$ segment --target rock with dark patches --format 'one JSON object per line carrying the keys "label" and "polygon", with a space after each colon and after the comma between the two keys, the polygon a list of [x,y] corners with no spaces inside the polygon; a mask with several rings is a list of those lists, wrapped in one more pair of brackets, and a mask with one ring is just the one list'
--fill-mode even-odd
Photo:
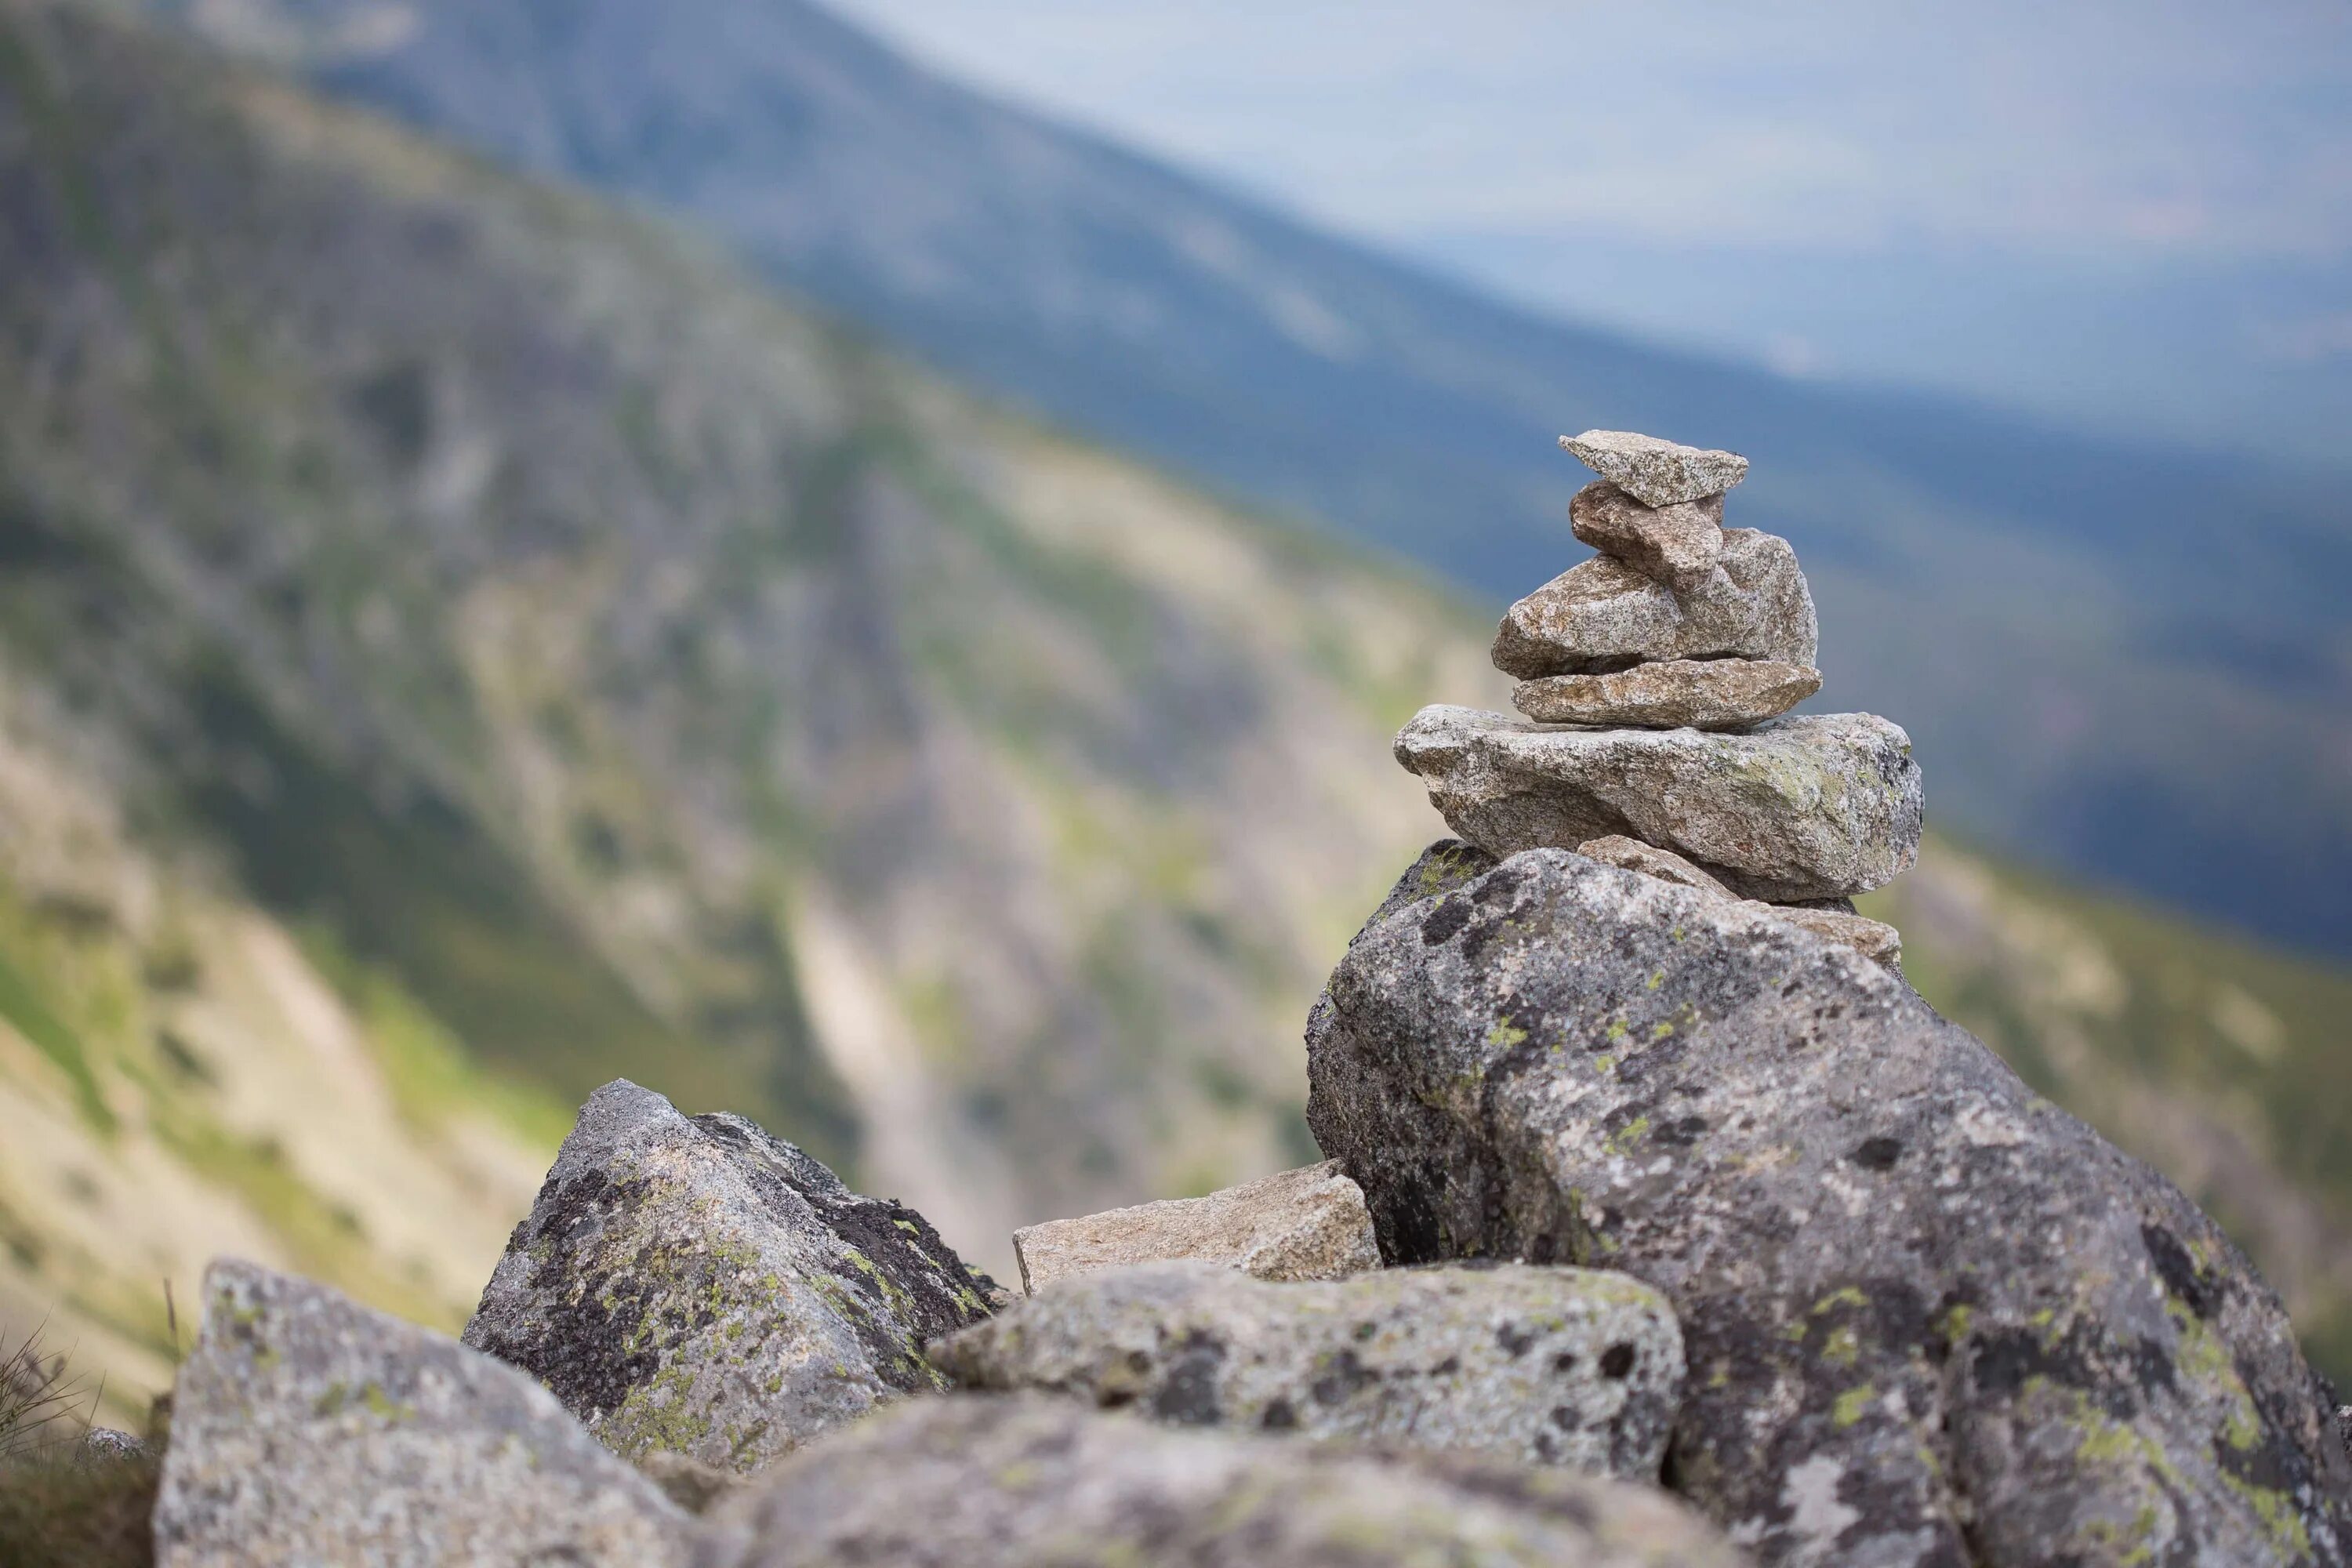
{"label": "rock with dark patches", "polygon": [[992,1281],[965,1267],[919,1215],[898,1205],[854,1194],[823,1164],[738,1116],[682,1116],[663,1097],[619,1080],[590,1098],[526,1220],[518,1226],[465,1335],[467,1342],[530,1371],[613,1449],[632,1459],[666,1450],[718,1468],[747,1473],[813,1436],[899,1395],[940,1386],[919,1348],[927,1340],[986,1317]]}
{"label": "rock with dark patches", "polygon": [[[1391,1263],[1525,1256],[1622,1268],[1664,1290],[1680,1316],[1691,1366],[1670,1465],[1676,1485],[1769,1563],[1854,1564],[2344,1563],[2352,1536],[2352,1469],[2278,1300],[2213,1225],[2168,1184],[2031,1092],[1986,1049],[1854,953],[1703,895],[1554,850],[1522,853],[1481,874],[1450,844],[1423,858],[1350,946],[1309,1026],[1311,1128],[1364,1187]],[[1425,935],[1445,906],[1472,911],[1442,942]],[[1657,1134],[1688,1118],[1705,1130],[1670,1148]]]}
{"label": "rock with dark patches", "polygon": [[1681,1503],[1654,1487],[1475,1458],[1379,1454],[1287,1438],[1190,1431],[1046,1396],[976,1394],[908,1403],[792,1457],[717,1512],[699,1568],[1024,1568],[1118,1564],[1122,1568],[1396,1568],[1409,1564],[1475,1564],[1490,1568],[1738,1568],[1742,1555]]}
{"label": "rock with dark patches", "polygon": [[1676,590],[1610,556],[1599,556],[1577,565],[1509,606],[1492,646],[1493,663],[1506,673],[1522,679],[1622,670],[1643,662],[1742,658],[1810,668],[1817,664],[1818,635],[1814,606],[1793,550],[1783,538],[1737,528],[1724,531],[1722,551],[1715,568],[1694,586]]}
{"label": "rock with dark patches", "polygon": [[1693,861],[1740,895],[1779,902],[1843,897],[1879,887],[1909,868],[1916,858],[1924,810],[1922,780],[1906,732],[1887,721],[1867,714],[1805,715],[1770,721],[1746,733],[1553,729],[1469,708],[1439,705],[1423,709],[1396,738],[1396,760],[1423,779],[1433,804],[1462,837],[1499,856],[1531,847],[1567,847],[1616,834],[1672,850]]}
{"label": "rock with dark patches", "polygon": [[1723,497],[1717,496],[1663,507],[1651,506],[1610,481],[1599,480],[1581,489],[1570,501],[1571,528],[1577,539],[1659,581],[1679,589],[1697,587],[1711,574],[1723,548]]}
{"label": "rock with dark patches", "polygon": [[1696,448],[1639,433],[1594,429],[1559,439],[1560,446],[1601,476],[1651,507],[1665,507],[1718,496],[1741,482],[1749,468],[1747,458],[1728,451]]}
{"label": "rock with dark patches", "polygon": [[647,1481],[593,1441],[546,1391],[515,1369],[448,1339],[363,1308],[323,1287],[227,1259],[208,1269],[197,1345],[178,1373],[173,1426],[154,1514],[155,1561],[163,1568],[291,1568],[310,1564],[371,1563],[400,1568],[461,1563],[563,1563],[583,1568],[663,1568],[688,1563],[689,1521]]}
{"label": "rock with dark patches", "polygon": [[1013,1237],[1025,1291],[1035,1292],[1057,1280],[1103,1268],[1183,1258],[1217,1262],[1268,1279],[1330,1279],[1378,1266],[1379,1258],[1361,1192],[1334,1163],[1326,1162],[1192,1199],[1171,1199],[1024,1227]]}
{"label": "rock with dark patches", "polygon": [[1623,1275],[1562,1268],[1387,1269],[1333,1282],[1269,1283],[1202,1263],[1139,1265],[1073,1280],[932,1346],[931,1358],[968,1388],[1064,1393],[1106,1407],[1131,1406],[1171,1420],[1487,1456],[1631,1477],[1655,1478],[1680,1393],[1684,1362],[1675,1317],[1659,1293]]}
{"label": "rock with dark patches", "polygon": [[1821,689],[1821,672],[1811,668],[1765,659],[1724,658],[1646,663],[1610,673],[1558,675],[1521,682],[1513,692],[1513,705],[1530,719],[1544,723],[1717,730],[1741,729],[1785,712]]}

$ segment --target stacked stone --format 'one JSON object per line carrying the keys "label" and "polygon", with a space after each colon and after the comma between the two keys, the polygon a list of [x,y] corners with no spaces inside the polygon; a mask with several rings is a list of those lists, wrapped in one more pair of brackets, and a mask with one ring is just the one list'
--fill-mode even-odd
{"label": "stacked stone", "polygon": [[1843,901],[1889,881],[1915,861],[1923,816],[1920,774],[1900,727],[1871,714],[1785,715],[1820,688],[1815,608],[1791,545],[1769,532],[1723,526],[1726,494],[1747,476],[1746,458],[1625,432],[1591,430],[1561,444],[1602,477],[1576,494],[1570,510],[1575,536],[1601,552],[1511,605],[1493,644],[1496,667],[1520,679],[1513,699],[1526,720],[1444,704],[1423,710],[1397,738],[1396,758],[1427,784],[1433,803],[1463,837],[1498,856],[1535,847],[1561,847],[1728,898],[1771,902],[1786,917],[1892,965],[1900,951],[1892,928],[1858,919]]}

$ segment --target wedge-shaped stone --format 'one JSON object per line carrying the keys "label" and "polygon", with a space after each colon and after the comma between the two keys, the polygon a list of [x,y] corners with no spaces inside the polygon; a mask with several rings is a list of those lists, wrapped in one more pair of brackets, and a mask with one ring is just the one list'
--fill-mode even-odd
{"label": "wedge-shaped stone", "polygon": [[1199,1259],[1229,1266],[1268,1279],[1331,1279],[1379,1266],[1379,1258],[1361,1192],[1335,1163],[1326,1162],[1193,1199],[1163,1201],[1025,1227],[1013,1237],[1025,1290],[1034,1292],[1056,1280],[1100,1268],[1150,1261]]}
{"label": "wedge-shaped stone", "polygon": [[1180,1429],[1041,1395],[972,1395],[910,1402],[796,1455],[718,1513],[702,1568],[1381,1568],[1385,1565],[1470,1564],[1491,1568],[1738,1568],[1742,1556],[1680,1502],[1653,1487],[1473,1458],[1372,1455],[1328,1445]]}
{"label": "wedge-shaped stone", "polygon": [[227,1259],[208,1269],[197,1345],[180,1371],[153,1527],[160,1568],[305,1568],[316,1564],[568,1563],[588,1568],[658,1568],[688,1561],[688,1521],[647,1481],[594,1441],[545,1390],[518,1370],[446,1338],[360,1306],[324,1287]]}
{"label": "wedge-shaped stone", "polygon": [[1679,592],[1607,555],[1585,561],[1511,605],[1500,626],[1491,651],[1494,664],[1506,673],[1526,679],[1561,674],[1609,672],[1643,662],[1741,658],[1811,667],[1817,662],[1818,638],[1815,607],[1791,547],[1781,538],[1752,530],[1725,530],[1723,552],[1714,571],[1695,587]]}
{"label": "wedge-shaped stone", "polygon": [[1664,507],[1717,496],[1740,483],[1748,472],[1748,459],[1728,451],[1697,448],[1636,433],[1594,429],[1575,437],[1560,437],[1560,445],[1600,475],[1652,507]]}
{"label": "wedge-shaped stone", "polygon": [[1571,529],[1578,539],[1649,576],[1681,590],[1696,587],[1711,574],[1723,549],[1723,498],[1719,495],[1668,506],[1652,506],[1607,480],[1586,485],[1570,501]]}
{"label": "wedge-shaped stone", "polygon": [[1341,1281],[1271,1283],[1202,1263],[1137,1265],[1074,1280],[932,1346],[931,1358],[968,1388],[1059,1393],[1185,1425],[1230,1426],[1464,1453],[1644,1479],[1657,1476],[1680,1393],[1683,1365],[1679,1331],[1663,1297],[1623,1274],[1520,1266],[1372,1271]]}
{"label": "wedge-shaped stone", "polygon": [[899,1205],[854,1194],[824,1165],[738,1116],[681,1116],[666,1099],[622,1079],[599,1089],[584,1106],[528,1217],[516,1230],[466,1333],[466,1342],[532,1373],[608,1446],[632,1459],[667,1450],[715,1468],[748,1472],[814,1435],[901,1394],[941,1386],[919,1349],[929,1339],[985,1317],[993,1283],[966,1268],[919,1215]]}
{"label": "wedge-shaped stone", "polygon": [[1576,851],[1586,858],[1739,903],[1743,907],[1783,921],[1852,949],[1900,973],[1901,937],[1893,926],[1829,905],[1794,906],[1739,900],[1718,880],[1680,856],[1620,835],[1585,842]]}
{"label": "wedge-shaped stone", "polygon": [[1771,720],[1741,735],[1691,731],[1596,731],[1549,728],[1467,707],[1434,706],[1423,710],[1397,737],[1395,757],[1425,782],[1433,804],[1460,836],[1497,856],[1534,847],[1570,847],[1612,834],[1632,837],[1686,856],[1740,895],[1780,902],[1844,897],[1880,886],[1909,868],[1916,858],[1923,812],[1922,783],[1905,731],[1884,719],[1862,714],[1809,715]]}
{"label": "wedge-shaped stone", "polygon": [[1672,1450],[1679,1489],[1770,1565],[2338,1564],[2352,1552],[2352,1468],[2281,1303],[2215,1225],[2168,1183],[2028,1089],[2000,1060],[1875,964],[1738,906],[1553,850],[1491,864],[1447,843],[1412,868],[1349,949],[1309,1026],[1310,1127],[1363,1184],[1392,1264],[1464,1257],[1601,1257],[1664,1290],[1680,1316],[1690,1367]]}
{"label": "wedge-shaped stone", "polygon": [[1785,712],[1821,689],[1821,675],[1815,668],[1771,660],[1725,658],[1643,664],[1614,673],[1560,675],[1523,681],[1514,690],[1513,704],[1529,718],[1546,723],[1719,730],[1745,728]]}

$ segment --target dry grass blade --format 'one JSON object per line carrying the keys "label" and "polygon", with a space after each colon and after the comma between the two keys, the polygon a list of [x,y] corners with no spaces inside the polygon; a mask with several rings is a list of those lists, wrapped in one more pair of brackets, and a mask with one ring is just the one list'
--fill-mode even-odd
{"label": "dry grass blade", "polygon": [[46,1323],[27,1333],[12,1347],[0,1336],[0,1462],[26,1457],[61,1436],[60,1424],[71,1422],[77,1434],[89,1421],[77,1413],[86,1399],[95,1400],[79,1377],[68,1377],[66,1354],[47,1352],[42,1342]]}

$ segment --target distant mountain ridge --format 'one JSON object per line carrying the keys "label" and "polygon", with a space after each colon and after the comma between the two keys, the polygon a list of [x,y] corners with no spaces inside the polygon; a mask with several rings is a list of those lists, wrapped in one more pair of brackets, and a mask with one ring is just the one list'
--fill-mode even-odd
{"label": "distant mountain ridge", "polygon": [[1734,500],[1741,521],[1790,535],[1813,570],[1826,625],[1824,704],[1883,710],[1909,725],[1934,781],[1931,810],[1983,839],[2099,880],[2147,891],[2309,948],[2352,953],[2352,626],[2335,586],[2352,573],[2352,519],[2341,496],[2273,467],[2076,437],[1947,398],[1801,383],[1537,318],[1325,236],[1130,153],[940,79],[822,8],[797,1],[307,0],[199,7],[162,0],[232,46],[303,63],[315,81],[530,169],[570,177],[698,221],[791,286],[948,369],[1259,505],[1311,518],[1434,566],[1497,602],[1529,589],[1582,553],[1566,536],[1565,500],[1584,476],[1549,445],[1564,428],[1627,426],[1748,453],[1756,475]]}

